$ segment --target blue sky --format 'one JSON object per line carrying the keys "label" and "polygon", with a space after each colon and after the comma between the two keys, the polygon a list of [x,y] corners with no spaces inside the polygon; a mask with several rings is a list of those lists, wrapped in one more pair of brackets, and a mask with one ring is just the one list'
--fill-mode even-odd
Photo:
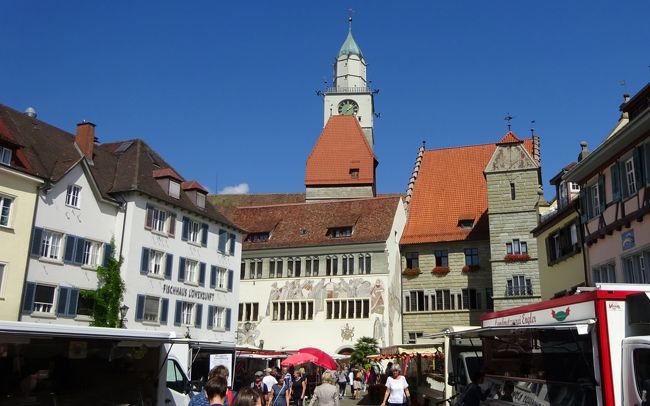
{"label": "blue sky", "polygon": [[354,35],[367,60],[370,85],[381,90],[374,103],[382,118],[375,121],[375,151],[379,160],[377,189],[380,193],[404,192],[420,141],[426,140],[427,149],[497,142],[506,131],[505,113],[513,115],[512,128],[521,137],[530,135],[531,120],[540,138],[546,198],[553,196],[547,181],[577,156],[581,139],[594,149],[616,123],[623,92],[635,93],[650,80],[650,33],[647,29],[649,1],[421,1],[399,2],[377,1],[155,1],[4,1],[0,34],[3,53],[0,81],[0,102],[22,111],[32,105],[43,120],[72,132],[79,120],[93,121],[101,142],[140,137],[146,140],[187,179],[196,179],[213,191],[246,183],[251,193],[302,192],[306,159],[322,128],[322,101],[314,92],[331,79],[331,64],[347,33],[347,8],[354,8]]}

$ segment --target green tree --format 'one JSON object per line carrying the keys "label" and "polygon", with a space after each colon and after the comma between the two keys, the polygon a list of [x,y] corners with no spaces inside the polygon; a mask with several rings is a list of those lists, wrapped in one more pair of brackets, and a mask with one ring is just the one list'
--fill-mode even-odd
{"label": "green tree", "polygon": [[364,368],[368,368],[371,364],[370,360],[367,357],[370,355],[376,354],[379,352],[377,340],[373,338],[369,337],[361,337],[357,342],[354,347],[353,351],[350,358],[351,364],[360,365],[364,367]]}
{"label": "green tree", "polygon": [[[97,290],[88,290],[80,292],[80,296],[94,300],[94,305],[91,326],[104,327],[120,327],[121,321],[119,309],[122,303],[125,286],[120,274],[120,270],[123,260],[122,256],[117,261],[113,255],[109,255],[107,262],[107,266],[101,266],[97,268],[98,286]],[[111,241],[111,253],[114,252],[114,241]]]}

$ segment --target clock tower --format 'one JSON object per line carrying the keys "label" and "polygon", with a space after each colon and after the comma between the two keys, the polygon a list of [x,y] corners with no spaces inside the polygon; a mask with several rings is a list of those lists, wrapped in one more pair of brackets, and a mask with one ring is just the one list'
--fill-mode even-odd
{"label": "clock tower", "polygon": [[334,64],[333,86],[326,89],[324,93],[324,126],[326,125],[330,117],[337,115],[351,115],[357,119],[370,146],[374,145],[373,127],[374,109],[373,96],[374,92],[368,85],[366,77],[366,70],[367,64],[359,47],[352,36],[352,20],[350,16],[348,35],[340,49]]}

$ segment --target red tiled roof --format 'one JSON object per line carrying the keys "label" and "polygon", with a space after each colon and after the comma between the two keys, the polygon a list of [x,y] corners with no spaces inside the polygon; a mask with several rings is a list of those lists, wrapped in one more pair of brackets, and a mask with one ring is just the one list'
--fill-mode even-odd
{"label": "red tiled roof", "polygon": [[[263,242],[244,242],[244,249],[265,249],[285,247],[304,247],[309,246],[380,242],[388,239],[400,198],[399,194],[366,199],[359,199],[250,207],[240,207],[234,210],[233,220],[241,227],[249,232],[271,232],[270,240]],[[353,233],[351,237],[335,238],[326,235],[328,228],[353,226]]]}
{"label": "red tiled roof", "polygon": [[[305,179],[305,186],[329,185],[374,184],[375,180],[375,169],[377,162],[373,152],[365,137],[357,119],[353,116],[339,115],[330,117],[320,136],[307,160]],[[354,177],[350,174],[353,169],[358,170],[358,176]]]}
{"label": "red tiled roof", "polygon": [[[487,214],[487,189],[484,175],[484,171],[496,148],[496,144],[476,145],[425,151],[409,208],[409,217],[401,239],[401,244],[431,243],[436,242],[466,240],[487,240],[489,236],[489,228]],[[475,219],[473,229],[459,227],[459,219]],[[532,139],[522,140],[527,151],[532,155]],[[510,138],[508,134],[503,139]]]}
{"label": "red tiled roof", "polygon": [[174,171],[173,169],[169,168],[164,168],[160,169],[154,169],[153,172],[153,177],[156,178],[163,178],[168,177],[182,182],[183,178]]}
{"label": "red tiled roof", "polygon": [[524,142],[515,135],[512,131],[508,131],[497,144],[497,145],[502,144],[519,143]]}
{"label": "red tiled roof", "polygon": [[198,190],[203,192],[207,194],[208,190],[195,180],[191,180],[193,181],[188,181],[180,183],[183,190]]}

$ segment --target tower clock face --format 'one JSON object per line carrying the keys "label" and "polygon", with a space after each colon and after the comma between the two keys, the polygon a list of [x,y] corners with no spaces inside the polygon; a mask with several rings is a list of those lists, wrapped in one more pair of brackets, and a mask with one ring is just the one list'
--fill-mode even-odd
{"label": "tower clock face", "polygon": [[356,115],[358,112],[359,105],[353,100],[347,99],[342,101],[341,101],[338,106],[338,113],[342,115]]}

